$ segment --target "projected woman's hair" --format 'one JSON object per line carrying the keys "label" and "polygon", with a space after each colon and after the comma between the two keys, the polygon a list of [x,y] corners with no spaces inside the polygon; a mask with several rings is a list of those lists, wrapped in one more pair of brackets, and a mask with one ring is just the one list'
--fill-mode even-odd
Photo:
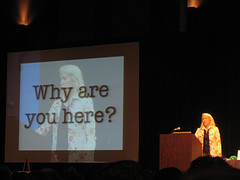
{"label": "projected woman's hair", "polygon": [[65,80],[61,78],[62,77],[64,76],[64,78],[68,77],[72,82],[73,84],[74,92],[77,93],[77,92],[80,87],[85,85],[82,73],[79,67],[75,65],[64,65],[62,66],[61,66],[59,70],[61,81],[60,84],[62,86],[64,82],[65,81],[61,82],[63,81],[61,80]]}

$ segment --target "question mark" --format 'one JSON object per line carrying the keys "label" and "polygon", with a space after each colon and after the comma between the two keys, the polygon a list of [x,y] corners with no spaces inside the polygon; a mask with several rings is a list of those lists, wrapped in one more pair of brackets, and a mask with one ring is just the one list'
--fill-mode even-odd
{"label": "question mark", "polygon": [[[109,106],[108,108],[106,108],[105,112],[110,115],[108,116],[109,117],[109,122],[112,122],[111,119],[110,120],[111,116],[113,116],[116,113],[116,108],[112,106]],[[111,109],[111,111],[109,111]],[[112,112],[111,112],[112,111]]]}

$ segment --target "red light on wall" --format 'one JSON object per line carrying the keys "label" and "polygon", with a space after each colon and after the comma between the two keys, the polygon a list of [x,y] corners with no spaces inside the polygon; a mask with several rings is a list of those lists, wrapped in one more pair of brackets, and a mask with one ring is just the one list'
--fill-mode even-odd
{"label": "red light on wall", "polygon": [[19,10],[17,22],[19,25],[23,25],[27,26],[31,23],[31,19],[29,13],[30,4],[30,0],[18,0],[18,12]]}
{"label": "red light on wall", "polygon": [[192,7],[197,8],[201,5],[202,1],[203,0],[188,0],[188,7]]}

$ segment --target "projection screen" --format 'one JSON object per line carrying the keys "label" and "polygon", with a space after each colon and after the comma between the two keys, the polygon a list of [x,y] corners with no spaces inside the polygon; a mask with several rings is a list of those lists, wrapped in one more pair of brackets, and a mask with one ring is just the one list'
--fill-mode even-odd
{"label": "projection screen", "polygon": [[5,145],[5,162],[24,162],[26,158],[31,162],[71,162],[106,162],[129,159],[138,161],[139,141],[139,43],[125,43],[67,48],[17,52],[8,52],[7,71],[6,126]]}

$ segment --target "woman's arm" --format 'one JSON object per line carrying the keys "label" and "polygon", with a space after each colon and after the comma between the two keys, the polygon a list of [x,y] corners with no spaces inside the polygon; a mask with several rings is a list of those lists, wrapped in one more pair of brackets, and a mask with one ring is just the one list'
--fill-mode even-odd
{"label": "woman's arm", "polygon": [[216,144],[217,148],[216,146],[217,150],[217,156],[222,157],[222,148],[221,139],[220,132],[218,127],[216,127],[215,132]]}
{"label": "woman's arm", "polygon": [[59,113],[61,106],[61,102],[59,101],[54,101],[54,102],[51,107],[48,114],[50,115],[46,116],[45,121],[44,123],[40,125],[38,129],[37,129],[34,131],[41,135],[45,135],[52,129],[52,125],[57,123],[59,120]]}

